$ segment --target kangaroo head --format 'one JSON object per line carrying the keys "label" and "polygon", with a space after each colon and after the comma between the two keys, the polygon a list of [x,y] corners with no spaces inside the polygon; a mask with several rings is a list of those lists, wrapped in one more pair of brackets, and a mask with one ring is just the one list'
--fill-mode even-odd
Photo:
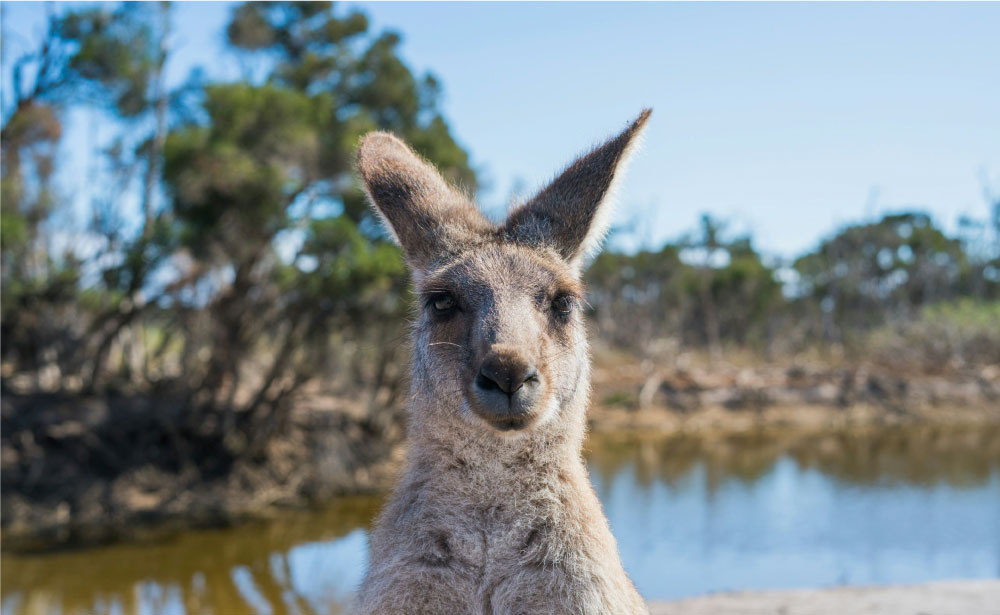
{"label": "kangaroo head", "polygon": [[552,420],[575,400],[585,399],[589,389],[589,360],[581,308],[583,293],[580,279],[584,262],[598,247],[609,223],[615,183],[650,113],[647,109],[620,134],[579,158],[531,200],[514,209],[499,226],[486,219],[468,197],[448,184],[437,171],[392,134],[377,132],[364,136],[358,152],[358,168],[371,202],[401,246],[413,276],[419,306],[414,333],[414,397],[434,401],[423,405],[424,411],[438,413],[448,420],[468,421],[491,432],[519,432]]}

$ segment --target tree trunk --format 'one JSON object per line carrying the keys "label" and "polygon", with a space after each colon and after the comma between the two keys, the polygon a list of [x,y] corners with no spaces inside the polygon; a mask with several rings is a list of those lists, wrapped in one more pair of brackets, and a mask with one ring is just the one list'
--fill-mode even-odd
{"label": "tree trunk", "polygon": [[701,300],[704,318],[706,339],[709,347],[710,357],[713,362],[717,361],[721,355],[721,348],[719,327],[717,314],[711,290],[711,269],[705,269],[702,273],[702,281],[700,287]]}

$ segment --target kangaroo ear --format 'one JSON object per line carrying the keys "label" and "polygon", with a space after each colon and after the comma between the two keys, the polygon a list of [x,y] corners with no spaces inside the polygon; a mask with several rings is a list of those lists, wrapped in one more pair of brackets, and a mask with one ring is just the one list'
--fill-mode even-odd
{"label": "kangaroo ear", "polygon": [[399,139],[387,132],[373,132],[362,138],[358,151],[357,166],[367,194],[375,209],[404,251],[408,262],[415,271],[426,271],[436,261],[458,251],[461,247],[491,232],[494,227],[476,208],[468,198],[447,183],[432,165],[421,158]]}
{"label": "kangaroo ear", "polygon": [[622,133],[577,159],[550,184],[531,200],[513,211],[508,217],[505,226],[507,237],[517,242],[551,246],[573,266],[580,268],[589,255],[597,251],[610,223],[616,186],[630,155],[635,149],[642,131],[651,113],[651,109],[646,109]]}

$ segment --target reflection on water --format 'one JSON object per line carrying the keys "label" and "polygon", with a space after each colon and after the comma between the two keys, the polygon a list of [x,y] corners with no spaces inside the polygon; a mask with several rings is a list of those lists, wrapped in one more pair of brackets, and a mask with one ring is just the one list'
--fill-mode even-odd
{"label": "reflection on water", "polygon": [[627,570],[645,597],[672,598],[733,589],[914,583],[938,579],[1000,576],[1000,434],[995,430],[944,431],[923,428],[863,434],[836,434],[808,437],[773,434],[713,441],[682,439],[607,439],[591,443],[591,474],[618,541]]}
{"label": "reflection on water", "polygon": [[113,545],[106,547],[27,555],[3,554],[0,604],[3,614],[104,614],[108,615],[210,613],[221,615],[245,613],[338,613],[360,580],[367,549],[366,529],[382,503],[377,498],[345,498],[321,511],[288,513],[266,523],[253,523],[232,529],[191,531],[152,542]]}
{"label": "reflection on water", "polygon": [[[642,593],[651,599],[672,598],[728,589],[916,582],[940,578],[1000,576],[1000,430],[949,430],[916,429],[816,436],[774,433],[723,439],[594,437],[587,443],[589,468],[619,543],[625,565]],[[371,498],[349,498],[316,512],[287,513],[271,521],[227,530],[191,531],[152,542],[39,554],[3,554],[0,605],[4,614],[106,613],[119,615],[173,613],[339,613],[364,572],[367,526],[381,502]]]}

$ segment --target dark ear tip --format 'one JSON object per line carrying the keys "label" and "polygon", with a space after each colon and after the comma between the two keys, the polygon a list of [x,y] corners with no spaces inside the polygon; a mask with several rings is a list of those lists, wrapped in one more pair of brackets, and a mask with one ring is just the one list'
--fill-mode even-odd
{"label": "dark ear tip", "polygon": [[652,113],[652,108],[644,108],[640,114],[632,123],[630,127],[633,132],[640,129],[645,125]]}

